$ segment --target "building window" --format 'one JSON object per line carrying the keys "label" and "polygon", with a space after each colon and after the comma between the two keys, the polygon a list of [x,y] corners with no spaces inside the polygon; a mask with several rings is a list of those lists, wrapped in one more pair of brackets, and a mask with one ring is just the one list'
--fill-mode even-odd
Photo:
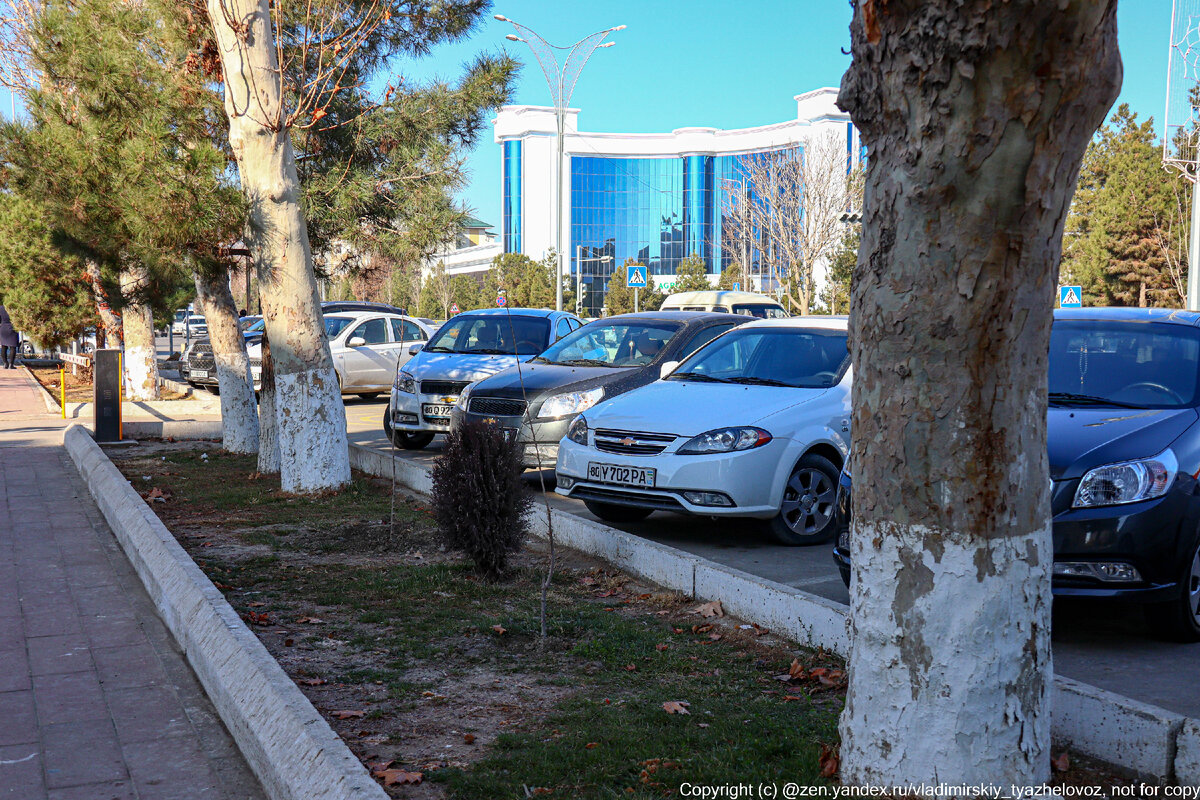
{"label": "building window", "polygon": [[504,253],[522,253],[522,217],[523,205],[522,201],[523,187],[522,152],[523,141],[519,140],[505,140],[502,144],[503,223],[503,237]]}

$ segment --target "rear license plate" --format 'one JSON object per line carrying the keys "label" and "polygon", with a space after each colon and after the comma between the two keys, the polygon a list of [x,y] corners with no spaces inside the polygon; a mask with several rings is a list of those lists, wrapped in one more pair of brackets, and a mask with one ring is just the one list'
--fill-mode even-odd
{"label": "rear license plate", "polygon": [[449,405],[427,404],[423,404],[422,409],[423,415],[428,418],[448,418],[450,417],[453,406]]}
{"label": "rear license plate", "polygon": [[641,468],[593,462],[589,462],[588,469],[588,478],[595,481],[630,486],[654,488],[656,477],[656,470],[652,468]]}
{"label": "rear license plate", "polygon": [[191,376],[198,378],[209,378],[209,370],[191,370]]}

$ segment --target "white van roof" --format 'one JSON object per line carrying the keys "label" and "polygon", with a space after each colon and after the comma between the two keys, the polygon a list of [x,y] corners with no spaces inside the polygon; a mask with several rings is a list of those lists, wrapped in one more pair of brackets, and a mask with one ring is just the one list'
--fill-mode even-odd
{"label": "white van roof", "polygon": [[670,294],[662,304],[663,309],[672,306],[719,305],[728,306],[734,304],[754,303],[759,304],[768,304],[783,308],[781,304],[772,297],[762,294],[739,291],[707,290]]}

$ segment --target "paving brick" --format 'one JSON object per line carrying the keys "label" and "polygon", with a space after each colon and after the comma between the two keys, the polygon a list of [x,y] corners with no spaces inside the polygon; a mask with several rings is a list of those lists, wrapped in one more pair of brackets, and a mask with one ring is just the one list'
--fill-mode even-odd
{"label": "paving brick", "polygon": [[172,688],[165,686],[146,686],[128,689],[113,690],[105,693],[117,731],[119,741],[125,746],[164,737],[189,736],[194,743],[199,741],[184,708]]}
{"label": "paving brick", "polygon": [[0,746],[4,746],[37,743],[39,739],[39,729],[33,691],[0,692]]}
{"label": "paving brick", "polygon": [[54,724],[42,728],[47,787],[56,788],[123,780],[129,777],[124,757],[110,719]]}
{"label": "paving brick", "polygon": [[102,688],[106,690],[123,689],[167,683],[167,678],[158,654],[148,643],[134,646],[108,647],[93,647],[92,654]]}
{"label": "paving brick", "polygon": [[35,745],[26,744],[0,747],[0,798],[7,800],[44,800],[47,796],[43,777],[41,757]]}
{"label": "paving brick", "polygon": [[194,739],[186,737],[172,737],[143,742],[126,747],[125,753],[131,777],[141,800],[216,800],[225,796],[221,781],[216,772],[203,755]]}
{"label": "paving brick", "polygon": [[23,642],[19,647],[0,651],[0,692],[26,690],[31,688],[31,683],[28,660],[25,646]]}
{"label": "paving brick", "polygon": [[54,674],[93,670],[93,662],[91,657],[87,639],[82,633],[69,635],[32,638],[27,640],[30,667],[32,675]]}
{"label": "paving brick", "polygon": [[48,800],[139,800],[131,781],[118,781],[99,784],[87,784],[50,790],[48,794]]}
{"label": "paving brick", "polygon": [[38,717],[43,726],[80,721],[102,720],[109,718],[109,711],[99,682],[94,671],[86,671],[64,674],[34,675],[33,680],[33,692],[37,702]]}

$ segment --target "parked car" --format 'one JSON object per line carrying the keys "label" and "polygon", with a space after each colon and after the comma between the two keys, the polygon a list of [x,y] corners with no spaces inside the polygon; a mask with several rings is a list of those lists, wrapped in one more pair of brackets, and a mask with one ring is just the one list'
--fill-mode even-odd
{"label": "parked car", "polygon": [[187,320],[189,316],[189,312],[185,309],[175,311],[171,325],[171,332],[175,335],[184,335],[186,328]]}
{"label": "parked car", "polygon": [[[1047,426],[1054,561],[1051,586],[1057,597],[1112,598],[1145,604],[1147,624],[1169,639],[1200,641],[1200,456],[1200,313],[1159,309],[1088,309],[1057,309],[1051,333]],[[840,480],[837,515],[840,534],[834,557],[848,586],[851,578],[849,539],[851,476],[845,471]]]}
{"label": "parked car", "polygon": [[[343,394],[356,394],[368,400],[389,389],[397,363],[405,363],[411,356],[407,353],[409,346],[426,340],[431,332],[415,319],[398,315],[361,311],[349,311],[324,315],[324,322],[338,381]],[[217,380],[210,341],[204,339],[190,344],[183,360],[183,376],[191,384],[217,391]],[[256,390],[261,380],[261,336],[246,346]]]}
{"label": "parked car", "polygon": [[658,380],[662,363],[678,362],[720,334],[749,320],[745,317],[726,314],[669,311],[619,315],[588,324],[561,339],[518,371],[514,366],[468,386],[460,395],[451,417],[451,429],[467,420],[486,421],[513,433],[522,447],[524,465],[528,468],[551,468],[556,463],[558,445],[576,416],[601,401]]}
{"label": "parked car", "polygon": [[851,374],[845,317],[806,317],[753,321],[725,333],[686,359],[662,380],[602,402],[577,417],[558,448],[557,493],[581,499],[596,516],[611,521],[638,521],[656,510],[717,517],[763,518],[775,540],[791,545],[820,542],[832,535],[836,481],[848,448]]}
{"label": "parked car", "polygon": [[738,291],[712,290],[676,293],[669,295],[664,301],[659,310],[675,310],[725,312],[770,319],[785,318],[790,316],[780,303],[767,295]]}
{"label": "parked car", "polygon": [[194,314],[187,317],[183,324],[184,329],[182,333],[189,338],[201,337],[206,336],[208,332],[206,320],[204,316]]}
{"label": "parked car", "polygon": [[421,449],[428,445],[436,434],[449,432],[452,411],[466,385],[513,366],[519,360],[526,361],[542,352],[553,342],[581,327],[581,321],[571,313],[543,309],[495,308],[459,313],[440,327],[424,348],[412,347],[413,361],[396,369],[391,401],[384,418],[384,431],[396,445],[409,449]]}

